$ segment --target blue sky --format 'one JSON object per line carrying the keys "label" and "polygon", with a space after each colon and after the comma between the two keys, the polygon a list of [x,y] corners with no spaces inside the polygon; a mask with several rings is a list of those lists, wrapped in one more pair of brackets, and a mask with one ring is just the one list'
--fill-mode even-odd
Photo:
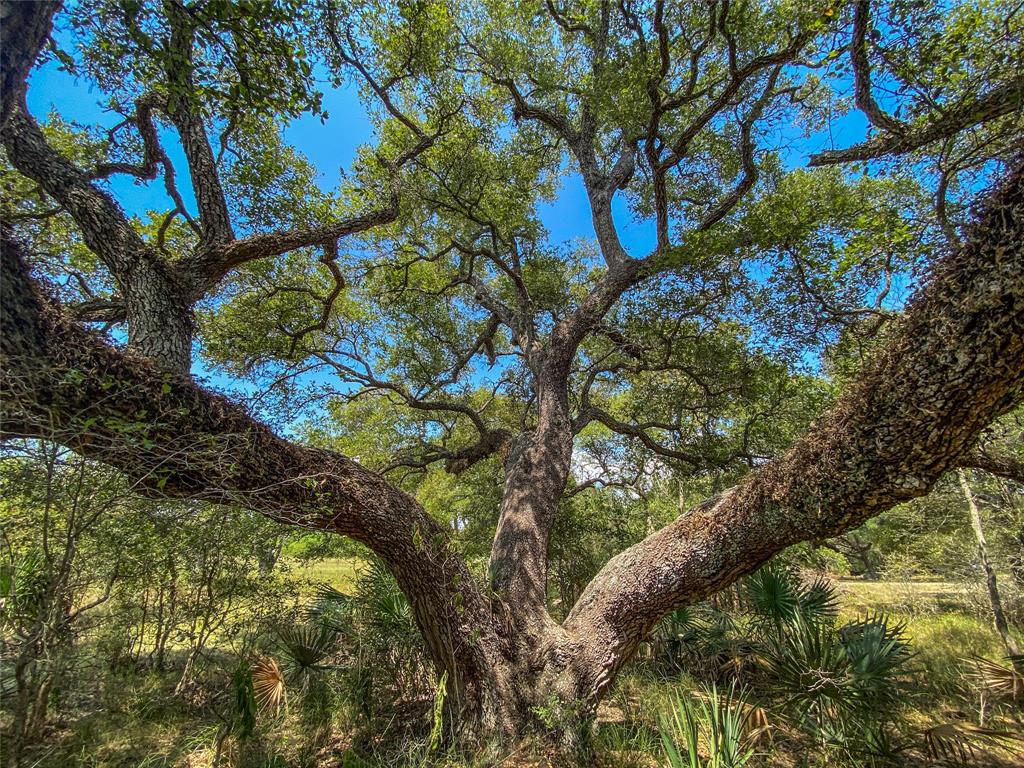
{"label": "blue sky", "polygon": [[[374,140],[373,126],[366,108],[360,101],[355,86],[349,84],[335,89],[325,83],[323,108],[331,115],[325,123],[315,116],[308,115],[291,122],[285,130],[285,139],[308,157],[319,172],[318,183],[326,191],[336,188],[340,172],[351,165],[358,147]],[[57,62],[52,60],[33,71],[28,92],[28,105],[31,112],[41,119],[55,109],[65,120],[110,128],[122,119],[118,114],[104,110],[100,103],[104,96],[86,80],[61,71]],[[585,191],[578,176],[569,174],[556,201],[542,204],[540,208],[541,217],[555,242],[567,242],[579,237],[594,237]],[[169,203],[160,180],[142,183],[122,174],[111,178],[110,185],[115,197],[130,214],[141,214],[150,209],[166,209]],[[173,131],[165,129],[160,136],[180,180],[179,189],[186,203],[194,212],[195,200],[188,180],[188,169],[178,140]],[[653,244],[653,234],[647,226],[633,221],[620,203],[617,208],[625,242],[638,253],[647,253]]]}
{"label": "blue sky", "polygon": [[[307,156],[319,172],[318,182],[325,191],[336,187],[341,170],[350,167],[358,147],[373,140],[373,126],[365,106],[361,103],[355,86],[350,84],[334,89],[323,76],[324,108],[331,116],[325,123],[310,114],[293,121],[285,129],[285,139]],[[121,120],[120,115],[105,110],[100,104],[104,96],[86,80],[60,70],[59,63],[52,59],[32,72],[28,94],[29,110],[39,118],[56,109],[66,120],[110,128]],[[557,200],[539,205],[539,213],[554,243],[567,243],[579,238],[594,238],[594,233],[585,192],[580,177],[569,173],[564,179]],[[784,159],[790,167],[802,165],[810,153],[831,146],[844,146],[860,140],[865,134],[866,122],[859,112],[854,111],[835,122],[828,131],[806,139],[793,132],[784,132],[779,139],[789,144]],[[166,210],[170,205],[160,180],[144,183],[120,174],[109,181],[114,196],[130,214],[143,214],[147,210]],[[623,243],[634,256],[644,256],[653,249],[655,239],[652,222],[634,220],[620,195],[615,201],[614,213]],[[187,166],[175,133],[165,129],[161,137],[180,180],[179,189],[187,205],[194,211],[195,203],[188,177]],[[67,30],[58,30],[57,39],[67,51],[74,50]]]}
{"label": "blue sky", "polygon": [[[353,84],[333,88],[322,71],[323,107],[331,117],[325,122],[314,116],[303,116],[285,127],[285,140],[304,153],[318,170],[318,183],[325,191],[335,189],[342,171],[351,165],[358,147],[374,140],[373,124]],[[57,61],[51,59],[32,73],[28,93],[29,110],[41,119],[55,109],[65,120],[109,128],[123,118],[102,108],[103,94],[86,80],[61,70]],[[585,191],[578,174],[566,174],[556,200],[539,205],[539,214],[555,245],[595,237]],[[828,132],[806,139],[784,125],[775,140],[786,146],[784,161],[790,168],[803,165],[811,152],[833,146],[843,146],[863,139],[867,125],[862,115],[855,111],[833,123]],[[116,175],[107,182],[114,196],[129,214],[144,216],[147,210],[168,210],[171,206],[160,179],[144,183],[126,175]],[[652,222],[634,220],[621,195],[616,198],[613,209],[623,244],[633,256],[644,256],[654,248],[655,238]],[[191,212],[196,209],[186,164],[177,135],[165,128],[160,137],[177,173],[179,190]],[[252,387],[207,369],[197,355],[195,373],[221,389],[252,393]],[[67,52],[75,50],[67,30],[57,29],[57,39]]]}

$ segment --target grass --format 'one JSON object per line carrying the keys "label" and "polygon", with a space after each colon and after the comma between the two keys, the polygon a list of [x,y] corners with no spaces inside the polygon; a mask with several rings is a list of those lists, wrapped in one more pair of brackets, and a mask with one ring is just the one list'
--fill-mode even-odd
{"label": "grass", "polygon": [[144,766],[148,768],[203,765],[195,759],[212,748],[218,725],[195,717],[182,702],[171,697],[175,676],[170,675],[110,673],[100,693],[99,708],[84,712],[66,727],[58,727],[50,733],[47,746],[36,755],[32,764],[42,768],[55,768],[59,766],[87,766],[91,768],[119,768],[123,766]]}
{"label": "grass", "polygon": [[969,667],[965,660],[974,655],[1000,661],[1006,657],[1006,650],[990,619],[977,614],[978,605],[970,589],[961,583],[934,581],[908,582],[874,582],[849,580],[840,582],[841,601],[840,614],[843,620],[861,619],[877,612],[884,612],[893,619],[905,623],[905,632],[915,650],[920,691],[912,705],[919,713],[931,715],[958,713],[967,702],[977,702],[965,675]]}
{"label": "grass", "polygon": [[[204,768],[211,766],[221,717],[230,707],[222,692],[205,701],[188,703],[170,697],[176,673],[105,672],[96,692],[49,734],[47,743],[35,756],[36,768],[56,768],[60,766],[176,768]],[[913,642],[919,669],[916,691],[908,701],[915,726],[923,729],[940,722],[976,720],[978,702],[965,678],[964,658],[976,654],[999,660],[1005,653],[997,633],[978,609],[977,599],[964,585],[944,582],[869,582],[850,580],[840,582],[840,617],[847,621],[882,612],[906,624],[906,633]],[[644,673],[626,673],[599,710],[593,765],[644,768],[663,764],[657,732],[657,712],[664,711],[673,697],[695,685],[685,677],[659,681]],[[303,727],[292,714],[276,725],[265,744],[288,755],[288,762],[246,761],[246,766],[299,765],[320,768],[329,765],[373,765],[351,761],[352,730],[336,712],[328,750],[300,758]],[[335,558],[311,563],[291,560],[290,572],[300,589],[314,582],[326,583],[344,592],[353,589],[362,561],[357,558]],[[772,747],[771,766],[798,766],[804,746],[781,733]],[[526,745],[522,754],[489,765],[555,765]],[[998,727],[1020,727],[1004,715]],[[222,766],[240,764],[235,753]],[[227,747],[237,753],[238,745],[229,740]],[[444,762],[465,767],[469,764]]]}
{"label": "grass", "polygon": [[844,613],[853,617],[876,611],[896,612],[909,614],[922,613],[932,613],[945,610],[966,611],[969,604],[969,590],[963,584],[944,581],[884,581],[840,580],[838,584],[842,599],[841,607]]}
{"label": "grass", "polygon": [[295,561],[289,563],[291,575],[298,580],[319,583],[325,583],[346,594],[353,590],[364,561],[356,556],[347,558],[328,558],[311,562]]}
{"label": "grass", "polygon": [[944,658],[951,661],[972,654],[998,659],[1005,656],[1005,650],[990,618],[981,615],[974,594],[966,585],[952,582],[883,582],[843,581],[839,583],[841,596],[840,617],[845,620],[863,619],[874,613],[883,612],[906,625],[906,633],[912,640],[918,653],[923,659]]}

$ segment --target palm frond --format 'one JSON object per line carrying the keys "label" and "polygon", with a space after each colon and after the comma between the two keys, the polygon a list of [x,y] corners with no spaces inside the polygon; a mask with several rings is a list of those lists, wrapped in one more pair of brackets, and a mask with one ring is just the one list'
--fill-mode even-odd
{"label": "palm frond", "polygon": [[346,637],[351,636],[355,631],[353,615],[353,597],[340,591],[328,584],[320,583],[314,589],[314,598],[304,611],[304,616],[308,622],[315,624],[321,624]]}
{"label": "palm frond", "polygon": [[979,757],[988,754],[994,746],[1012,747],[1014,743],[1024,741],[1024,737],[1012,732],[982,727],[967,723],[943,723],[925,730],[924,737],[927,753],[932,759],[950,761],[965,765],[976,764]]}
{"label": "palm frond", "polygon": [[799,608],[803,618],[809,621],[825,622],[834,620],[838,613],[839,605],[838,593],[834,585],[824,577],[818,577],[815,581],[801,587],[798,593]]}
{"label": "palm frond", "polygon": [[283,652],[292,666],[301,672],[309,671],[321,664],[338,649],[339,641],[338,633],[329,627],[321,625],[300,625],[281,629],[279,635]]}
{"label": "palm frond", "polygon": [[905,635],[905,623],[892,624],[884,616],[874,615],[865,619],[849,623],[839,630],[843,648],[849,661],[849,668],[852,680],[851,691],[863,707],[875,711],[885,711],[898,706],[913,653]]}
{"label": "palm frond", "polygon": [[792,574],[784,568],[772,564],[759,569],[746,580],[746,594],[755,613],[761,617],[777,623],[789,623],[796,619],[800,611],[800,592],[798,583]]}
{"label": "palm frond", "polygon": [[968,661],[974,669],[969,675],[983,688],[996,698],[1016,702],[1024,700],[1024,676],[1012,667],[1008,667],[980,656],[972,656]]}
{"label": "palm frond", "polygon": [[270,710],[277,714],[285,700],[286,686],[283,672],[275,660],[271,658],[262,658],[252,665],[251,671],[254,697],[260,710]]}

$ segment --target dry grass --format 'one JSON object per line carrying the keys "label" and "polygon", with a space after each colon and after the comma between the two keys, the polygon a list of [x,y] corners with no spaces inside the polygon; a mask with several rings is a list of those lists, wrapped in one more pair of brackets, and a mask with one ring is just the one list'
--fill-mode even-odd
{"label": "dry grass", "polygon": [[[850,620],[881,611],[905,623],[918,657],[920,691],[913,695],[909,720],[913,731],[923,733],[939,724],[968,725],[977,720],[977,699],[967,672],[972,653],[998,661],[1004,652],[992,625],[978,614],[965,586],[944,582],[868,582],[849,580],[840,582],[842,619]],[[110,681],[95,708],[52,732],[50,743],[36,754],[37,768],[55,768],[73,765],[108,768],[132,765],[148,768],[208,768],[213,762],[218,724],[208,711],[202,714],[168,698],[172,677],[126,675]],[[693,683],[687,680],[657,681],[644,676],[626,675],[599,711],[598,747],[593,764],[598,767],[647,768],[662,764],[655,717],[681,688]],[[314,582],[323,582],[343,591],[351,590],[363,564],[359,558],[337,558],[306,564],[291,561],[291,574],[301,589]],[[807,744],[780,729],[764,764],[779,768],[799,765]],[[562,764],[540,744],[524,743],[514,754],[493,757],[489,765],[553,766]],[[308,765],[337,766],[350,743],[350,729],[335,719],[331,756],[314,758]],[[1020,727],[1005,710],[991,711],[985,726],[1008,730]],[[991,765],[1010,766],[1019,758],[1006,749],[997,748]],[[302,727],[286,719],[276,730],[298,733]],[[471,765],[453,757],[438,764],[466,768]],[[229,763],[235,758],[231,739],[225,746]],[[923,746],[914,753],[924,762]],[[908,765],[924,764],[910,759]],[[353,765],[384,765],[357,762]],[[258,719],[270,716],[264,710]]]}

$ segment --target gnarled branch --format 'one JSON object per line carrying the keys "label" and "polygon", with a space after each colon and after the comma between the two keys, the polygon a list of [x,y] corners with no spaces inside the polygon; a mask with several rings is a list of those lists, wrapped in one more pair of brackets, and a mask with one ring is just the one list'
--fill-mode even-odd
{"label": "gnarled branch", "polygon": [[752,472],[743,482],[612,559],[585,590],[564,625],[570,637],[577,638],[578,653],[591,658],[597,672],[593,684],[600,691],[656,621],[669,609],[701,599],[751,571],[785,547],[803,540],[830,538],[898,503],[927,493],[943,473],[959,464],[986,425],[1024,400],[1024,164],[990,197],[960,250],[937,262],[927,287],[915,298],[891,344],[866,366],[850,390],[784,456]]}
{"label": "gnarled branch", "polygon": [[1019,111],[1024,103],[1024,78],[1018,78],[998,86],[977,99],[951,107],[940,116],[918,125],[913,125],[902,133],[880,136],[845,149],[826,151],[811,155],[809,163],[812,167],[878,159],[888,156],[910,153],[975,126],[1004,116]]}

